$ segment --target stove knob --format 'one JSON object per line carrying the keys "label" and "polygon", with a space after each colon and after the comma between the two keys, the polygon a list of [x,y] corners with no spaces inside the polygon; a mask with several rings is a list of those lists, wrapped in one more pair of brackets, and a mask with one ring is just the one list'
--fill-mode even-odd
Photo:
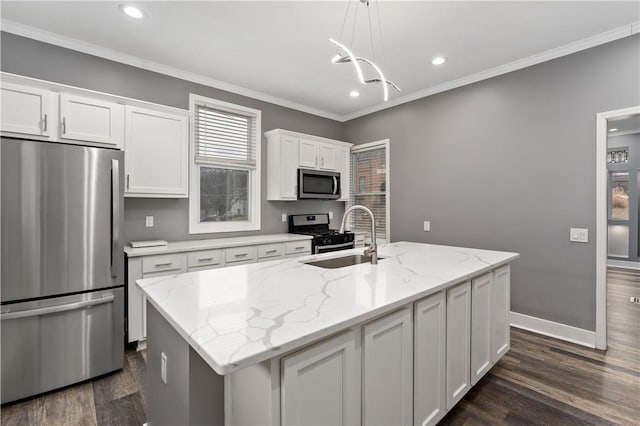
{"label": "stove knob", "polygon": [[332,238],[326,237],[325,237],[323,241],[323,245],[330,245],[332,244],[331,239]]}

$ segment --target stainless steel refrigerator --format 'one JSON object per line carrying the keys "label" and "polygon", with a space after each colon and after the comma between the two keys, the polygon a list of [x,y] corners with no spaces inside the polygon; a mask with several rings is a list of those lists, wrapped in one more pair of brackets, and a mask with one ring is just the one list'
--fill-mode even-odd
{"label": "stainless steel refrigerator", "polygon": [[8,138],[1,138],[1,286],[0,301],[1,353],[1,402],[5,403],[75,383],[122,368],[124,355],[124,263],[122,239],[123,209],[123,153],[117,150]]}

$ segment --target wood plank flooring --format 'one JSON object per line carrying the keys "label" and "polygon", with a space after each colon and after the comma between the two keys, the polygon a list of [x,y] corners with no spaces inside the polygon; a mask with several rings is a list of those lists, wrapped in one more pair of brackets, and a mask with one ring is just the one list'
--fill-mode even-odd
{"label": "wood plank flooring", "polygon": [[[640,425],[640,305],[629,303],[630,296],[640,296],[640,272],[611,268],[608,272],[608,348],[606,352],[591,349],[516,329],[511,330],[511,350],[463,399],[441,422],[442,425]],[[127,351],[124,370],[93,381],[2,407],[0,413],[1,425],[142,425],[145,421],[144,382],[145,352]]]}

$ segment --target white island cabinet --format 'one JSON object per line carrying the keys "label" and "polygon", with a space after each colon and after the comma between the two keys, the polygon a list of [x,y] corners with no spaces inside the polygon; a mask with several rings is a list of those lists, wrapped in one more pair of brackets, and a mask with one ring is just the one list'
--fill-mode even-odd
{"label": "white island cabinet", "polygon": [[282,403],[282,425],[292,426],[317,424],[326,426],[355,425],[360,423],[360,366],[354,330],[348,332],[304,350],[282,358],[282,379],[281,383]]}
{"label": "white island cabinet", "polygon": [[[305,262],[359,253],[362,249],[291,259],[284,257],[277,261],[137,281],[148,302],[149,324],[147,375],[154,384],[147,391],[148,420],[170,418],[179,424],[272,425],[320,424],[325,425],[435,425],[508,349],[507,301],[509,284],[509,263],[520,255],[511,253],[401,242],[379,245],[380,262],[376,265],[366,263],[334,269],[319,268]],[[183,373],[175,383],[159,383],[162,354],[168,357],[167,366]]]}

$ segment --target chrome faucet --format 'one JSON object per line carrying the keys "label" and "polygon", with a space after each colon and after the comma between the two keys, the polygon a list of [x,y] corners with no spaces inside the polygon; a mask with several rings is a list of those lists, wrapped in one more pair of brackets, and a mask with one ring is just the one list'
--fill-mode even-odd
{"label": "chrome faucet", "polygon": [[366,256],[371,256],[371,264],[378,264],[377,254],[376,233],[375,219],[373,214],[371,210],[365,206],[359,205],[353,205],[346,210],[343,216],[341,225],[340,229],[340,233],[344,233],[346,220],[349,214],[354,210],[362,210],[367,213],[370,217],[371,221],[371,245],[365,249],[364,254]]}

